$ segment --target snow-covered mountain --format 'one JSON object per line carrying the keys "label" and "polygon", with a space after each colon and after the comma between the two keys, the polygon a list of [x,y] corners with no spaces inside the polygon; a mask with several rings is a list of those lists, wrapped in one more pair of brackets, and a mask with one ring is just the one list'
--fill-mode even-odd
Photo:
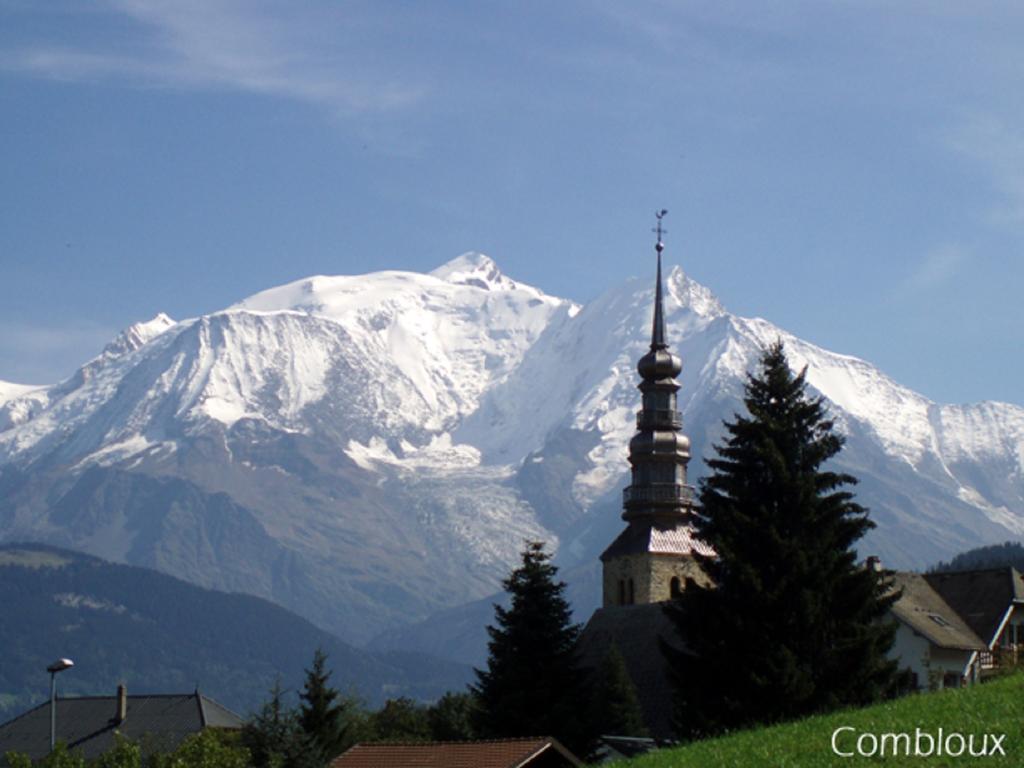
{"label": "snow-covered mountain", "polygon": [[[0,541],[37,540],[77,548],[111,559],[151,566],[206,586],[250,592],[276,600],[351,640],[362,641],[381,631],[493,593],[526,538],[542,538],[559,548],[559,561],[577,577],[580,608],[597,599],[589,581],[597,555],[620,527],[619,502],[637,403],[635,364],[648,342],[654,280],[629,281],[582,308],[507,278],[487,256],[467,253],[427,275],[399,272],[306,279],[254,295],[223,311],[175,323],[164,315],[129,328],[67,381],[48,388],[0,384]],[[894,382],[868,363],[805,343],[764,320],[731,316],[708,290],[674,269],[665,283],[669,342],[684,360],[680,403],[696,457],[706,456],[739,403],[744,377],[766,343],[782,337],[795,367],[807,366],[810,385],[827,398],[849,444],[837,463],[863,480],[857,492],[879,525],[862,544],[894,566],[921,566],[974,545],[1018,537],[1024,530],[1024,408],[1001,403],[955,406],[938,405]],[[694,458],[691,480],[703,473],[702,461]]]}

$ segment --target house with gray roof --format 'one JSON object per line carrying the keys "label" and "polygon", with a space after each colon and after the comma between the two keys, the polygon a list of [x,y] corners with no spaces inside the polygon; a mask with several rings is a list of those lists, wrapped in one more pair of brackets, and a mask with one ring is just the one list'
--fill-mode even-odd
{"label": "house with gray roof", "polygon": [[962,616],[949,605],[922,574],[910,572],[895,572],[893,576],[893,586],[902,594],[889,611],[897,624],[895,639],[889,655],[898,661],[900,667],[910,670],[917,689],[938,689],[972,684],[978,680],[981,654],[986,650],[986,644],[967,623]]}
{"label": "house with gray roof", "polygon": [[[94,759],[114,746],[114,734],[118,733],[142,745],[145,752],[172,751],[189,736],[208,728],[237,730],[244,723],[238,715],[197,691],[190,694],[165,694],[129,695],[122,684],[113,696],[58,697],[56,701],[56,740],[66,743],[70,751],[79,753],[87,759]],[[23,753],[34,761],[44,757],[50,752],[50,702],[47,701],[0,726],[0,764],[7,752]]]}
{"label": "house with gray roof", "polygon": [[1024,653],[1024,576],[1013,567],[998,568],[953,572],[931,573],[924,575],[927,582],[962,619],[983,642],[985,646],[980,658],[981,673],[985,674],[1005,665],[1016,665]]}

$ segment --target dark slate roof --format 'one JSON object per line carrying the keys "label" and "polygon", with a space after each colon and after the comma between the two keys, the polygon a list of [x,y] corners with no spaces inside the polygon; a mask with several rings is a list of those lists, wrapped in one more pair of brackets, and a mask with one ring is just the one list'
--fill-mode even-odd
{"label": "dark slate roof", "polygon": [[[133,695],[127,697],[127,716],[119,725],[115,721],[117,696],[70,697],[57,699],[57,739],[66,743],[71,750],[78,750],[88,759],[98,756],[113,746],[115,731],[142,744],[144,749],[172,750],[188,736],[207,727],[233,729],[242,728],[242,719],[224,706],[198,693],[177,695]],[[34,760],[44,757],[49,751],[50,725],[50,705],[48,701],[0,726],[0,757],[10,750],[26,754]]]}
{"label": "dark slate roof", "polygon": [[410,743],[379,743],[357,744],[330,762],[330,768],[574,768],[584,765],[555,739],[548,737],[482,741]]}
{"label": "dark slate roof", "polygon": [[710,557],[715,556],[712,548],[697,538],[693,526],[687,523],[669,527],[661,526],[648,522],[634,521],[625,528],[601,556],[602,561],[619,556],[649,552],[653,554],[688,555],[696,553]]}
{"label": "dark slate roof", "polygon": [[591,763],[601,763],[636,757],[658,749],[660,744],[654,739],[650,738],[624,737],[620,736],[601,736],[595,754],[592,758]]}
{"label": "dark slate roof", "polygon": [[614,643],[622,655],[627,671],[635,687],[645,724],[653,738],[670,739],[673,735],[672,721],[673,691],[668,675],[667,663],[661,651],[659,637],[681,648],[682,643],[672,624],[663,611],[663,603],[599,608],[592,616],[583,631],[580,642],[582,666],[592,670],[598,669]]}
{"label": "dark slate roof", "polygon": [[1007,613],[1014,603],[1024,603],[1024,580],[1016,569],[1008,567],[994,569],[926,574],[925,578],[934,590],[940,594],[945,601],[989,647],[993,645]]}
{"label": "dark slate roof", "polygon": [[918,573],[908,572],[895,572],[893,576],[894,587],[903,592],[891,610],[896,618],[926,638],[936,647],[963,650],[985,650],[986,644],[929,584],[925,577]]}

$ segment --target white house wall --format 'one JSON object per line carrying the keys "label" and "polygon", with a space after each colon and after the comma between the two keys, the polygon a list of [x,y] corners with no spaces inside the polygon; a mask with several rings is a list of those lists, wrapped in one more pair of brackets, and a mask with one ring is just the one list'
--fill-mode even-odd
{"label": "white house wall", "polygon": [[[896,660],[900,668],[906,668],[916,675],[918,689],[925,690],[942,688],[944,678],[950,674],[954,674],[959,682],[973,654],[969,651],[935,648],[929,640],[905,624],[899,621],[893,645],[889,652],[889,657]],[[975,677],[974,664],[968,676],[973,683]]]}

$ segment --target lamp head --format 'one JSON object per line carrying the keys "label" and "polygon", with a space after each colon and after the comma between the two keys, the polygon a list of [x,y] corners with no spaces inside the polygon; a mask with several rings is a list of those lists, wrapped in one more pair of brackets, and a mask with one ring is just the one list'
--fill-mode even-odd
{"label": "lamp head", "polygon": [[61,658],[51,664],[47,667],[47,671],[51,673],[55,673],[63,671],[75,665],[74,662],[67,658]]}

